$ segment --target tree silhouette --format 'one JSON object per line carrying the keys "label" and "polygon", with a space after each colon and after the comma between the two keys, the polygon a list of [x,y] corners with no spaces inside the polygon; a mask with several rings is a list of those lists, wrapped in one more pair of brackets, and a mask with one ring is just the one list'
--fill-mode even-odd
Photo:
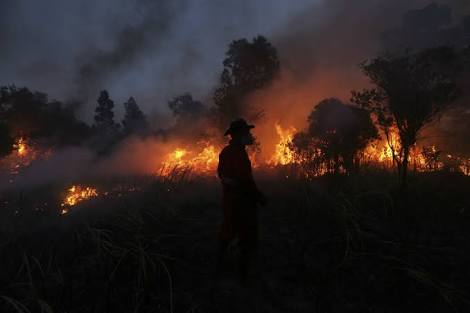
{"label": "tree silhouette", "polygon": [[224,128],[232,119],[250,114],[254,116],[247,116],[251,121],[259,112],[250,112],[251,109],[243,100],[249,93],[265,86],[279,73],[280,66],[276,49],[262,36],[258,36],[251,42],[245,39],[236,40],[231,43],[227,52],[225,60],[223,61],[224,69],[221,75],[219,86],[214,92],[215,114],[220,127]]}
{"label": "tree silhouette", "polygon": [[93,126],[94,133],[94,137],[91,143],[92,147],[100,154],[104,154],[108,153],[113,146],[119,141],[120,137],[119,127],[120,125],[114,122],[114,114],[113,110],[114,106],[114,102],[111,100],[107,91],[103,90],[97,100],[98,104],[95,110],[95,117],[94,115],[95,123]]}
{"label": "tree silhouette", "polygon": [[460,61],[459,55],[452,48],[440,47],[412,54],[409,53],[401,56],[382,56],[363,63],[360,67],[375,87],[370,89],[366,89],[360,92],[353,91],[352,100],[375,115],[378,124],[390,143],[391,128],[396,128],[399,138],[400,146],[397,152],[394,148],[392,154],[398,168],[402,188],[406,188],[408,166],[410,150],[416,142],[419,131],[453,102],[459,94],[456,79]]}
{"label": "tree silhouette", "polygon": [[205,106],[200,101],[193,99],[192,95],[188,93],[183,94],[175,97],[168,102],[168,106],[171,111],[173,116],[176,120],[177,124],[185,123],[195,119],[199,119],[205,115],[207,111]]}
{"label": "tree silhouette", "polygon": [[346,104],[335,98],[331,98],[323,100],[317,104],[311,113],[308,118],[309,125],[307,134],[311,137],[316,139],[317,146],[322,152],[324,156],[333,166],[333,171],[337,174],[341,166],[350,173],[353,169],[354,159],[359,151],[365,148],[370,141],[377,138],[377,130],[372,121],[369,114],[366,110]]}
{"label": "tree silhouette", "polygon": [[103,89],[100,93],[98,100],[97,99],[98,104],[95,110],[95,114],[94,118],[95,122],[94,126],[99,130],[108,131],[118,128],[118,125],[114,121],[114,111],[113,113],[114,106],[114,102],[111,100],[107,91]]}
{"label": "tree silhouette", "polygon": [[174,123],[171,129],[171,133],[180,137],[195,140],[201,140],[208,137],[214,129],[208,126],[208,123],[211,122],[208,108],[200,101],[193,98],[191,94],[185,93],[175,97],[167,103],[174,119]]}
{"label": "tree silhouette", "polygon": [[133,97],[130,97],[127,102],[124,103],[125,113],[124,118],[122,122],[123,128],[123,132],[125,135],[136,134],[143,135],[147,133],[149,129],[148,123],[144,114],[141,110]]}
{"label": "tree silhouette", "polygon": [[7,87],[2,87],[1,90],[0,101],[2,105],[2,118],[10,130],[13,137],[26,136],[31,137],[46,126],[41,119],[42,113],[47,103],[47,95],[43,93],[33,92],[26,88],[18,88],[15,86],[11,86]]}
{"label": "tree silhouette", "polygon": [[58,101],[49,101],[47,94],[39,92],[33,92],[26,88],[18,88],[14,86],[4,87],[0,87],[0,119],[8,128],[11,136],[15,138],[19,137],[42,138],[50,141],[54,144],[76,144],[80,143],[85,139],[89,133],[89,128],[85,123],[78,121],[75,115],[73,106],[69,104],[66,105]]}

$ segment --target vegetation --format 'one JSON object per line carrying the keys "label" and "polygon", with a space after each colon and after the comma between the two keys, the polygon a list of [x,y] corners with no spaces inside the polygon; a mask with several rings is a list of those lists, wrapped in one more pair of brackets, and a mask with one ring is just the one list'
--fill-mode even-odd
{"label": "vegetation", "polygon": [[123,132],[126,136],[133,134],[144,135],[148,133],[149,129],[149,125],[144,114],[139,107],[133,97],[130,97],[127,102],[124,103],[125,113],[124,118],[122,122],[123,128]]}
{"label": "vegetation", "polygon": [[417,53],[400,56],[385,56],[376,58],[362,64],[363,71],[375,86],[375,88],[353,93],[353,101],[371,112],[376,117],[377,123],[390,143],[391,140],[391,128],[395,127],[398,131],[399,141],[399,148],[391,146],[394,160],[397,164],[402,186],[406,187],[410,151],[411,147],[416,143],[419,132],[456,100],[459,93],[456,76],[459,65],[459,54],[451,48],[442,47],[430,49]]}
{"label": "vegetation", "polygon": [[16,138],[24,136],[29,138],[36,139],[41,138],[46,139],[52,144],[64,145],[67,144],[77,144],[81,143],[88,138],[89,128],[86,124],[78,120],[75,115],[73,105],[71,104],[66,105],[58,101],[49,101],[47,95],[43,93],[30,91],[28,88],[19,88],[15,86],[5,86],[0,88],[0,123],[3,123],[12,137]]}
{"label": "vegetation", "polygon": [[[8,312],[178,312],[244,312],[259,309],[271,312],[343,312],[347,311],[428,312],[466,312],[470,307],[468,281],[469,258],[467,245],[470,235],[468,228],[470,203],[468,198],[469,178],[461,175],[435,174],[422,174],[410,181],[409,187],[414,197],[404,198],[393,190],[394,177],[382,172],[352,177],[334,187],[326,175],[312,180],[287,179],[281,171],[278,176],[260,176],[259,185],[266,191],[271,204],[260,212],[260,247],[251,285],[246,289],[239,287],[230,261],[223,279],[217,281],[212,278],[216,254],[216,232],[222,213],[219,207],[217,194],[204,192],[216,188],[214,179],[137,181],[140,191],[127,193],[122,196],[98,198],[74,207],[68,215],[58,217],[52,212],[35,211],[32,199],[38,194],[24,193],[20,212],[15,205],[2,205],[2,223],[10,225],[11,231],[1,231],[0,311]],[[230,250],[233,260],[238,252],[235,244]],[[443,178],[450,183],[442,185]]]}
{"label": "vegetation", "polygon": [[[323,100],[316,105],[308,118],[309,123],[307,132],[304,134],[297,134],[297,138],[293,141],[295,151],[299,151],[312,149],[321,153],[323,160],[331,164],[332,171],[337,175],[341,168],[351,173],[354,168],[354,160],[358,152],[365,148],[367,144],[378,137],[377,130],[372,122],[369,113],[363,109],[345,104],[337,99],[332,98]],[[304,158],[309,158],[304,154]]]}
{"label": "vegetation", "polygon": [[261,113],[252,110],[244,100],[250,93],[263,87],[270,83],[278,74],[280,69],[280,64],[276,50],[266,38],[258,36],[251,42],[245,39],[236,40],[231,43],[227,52],[225,60],[223,61],[224,69],[220,77],[219,87],[215,90],[213,99],[215,104],[214,111],[217,124],[223,129],[234,119],[241,116],[245,116],[250,120],[254,121]]}

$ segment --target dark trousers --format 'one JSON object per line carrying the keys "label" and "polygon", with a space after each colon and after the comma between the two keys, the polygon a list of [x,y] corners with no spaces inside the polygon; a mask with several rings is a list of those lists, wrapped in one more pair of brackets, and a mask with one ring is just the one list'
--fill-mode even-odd
{"label": "dark trousers", "polygon": [[219,236],[220,241],[219,245],[218,266],[219,270],[226,250],[231,241],[238,237],[240,250],[239,264],[240,268],[240,274],[244,280],[248,274],[252,260],[257,249],[258,239],[258,215],[256,202],[248,197],[234,193],[225,192],[223,196],[222,204],[224,212],[224,219],[220,229]]}

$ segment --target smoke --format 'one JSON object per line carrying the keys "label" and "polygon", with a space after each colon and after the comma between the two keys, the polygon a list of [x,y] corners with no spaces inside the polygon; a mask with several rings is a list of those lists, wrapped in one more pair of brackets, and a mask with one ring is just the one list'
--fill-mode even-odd
{"label": "smoke", "polygon": [[[286,128],[293,125],[300,131],[306,126],[307,117],[317,103],[326,98],[335,97],[349,103],[351,91],[369,87],[369,82],[360,69],[359,64],[364,61],[386,52],[403,52],[404,48],[413,50],[448,43],[444,41],[436,41],[436,33],[442,38],[454,38],[456,44],[462,44],[467,35],[463,32],[461,12],[452,20],[449,13],[453,7],[429,5],[429,1],[383,1],[371,0],[356,2],[341,0],[319,3],[312,11],[308,11],[291,18],[287,26],[273,38],[274,44],[278,49],[281,57],[282,73],[279,80],[275,81],[271,86],[254,94],[247,100],[265,112],[265,116],[256,131],[263,145],[263,153],[266,157],[272,154],[277,137],[273,123],[277,122]],[[408,22],[410,14],[417,17],[417,21],[413,23]],[[425,25],[421,29],[418,25]]]}
{"label": "smoke", "polygon": [[55,151],[48,158],[36,160],[30,166],[20,169],[18,176],[11,181],[10,175],[2,175],[0,178],[0,191],[9,190],[15,190],[57,183],[58,182],[72,182],[78,178],[83,178],[84,173],[93,173],[90,171],[90,165],[93,164],[94,153],[87,149],[79,147],[69,147]]}
{"label": "smoke", "polygon": [[161,138],[153,137],[144,138],[138,137],[129,137],[118,145],[111,154],[103,156],[97,156],[93,150],[85,147],[71,147],[59,148],[49,153],[47,157],[42,156],[29,166],[22,167],[12,180],[10,175],[1,175],[0,180],[0,191],[15,190],[21,190],[57,184],[74,184],[85,181],[94,181],[106,178],[110,179],[122,177],[156,175],[162,168],[162,164],[170,153],[179,147],[187,146],[186,142],[175,140],[168,141]]}
{"label": "smoke", "polygon": [[[254,131],[260,142],[264,158],[268,160],[278,139],[274,125],[278,121],[285,129],[293,126],[298,130],[305,128],[307,116],[317,103],[325,98],[336,97],[348,103],[351,90],[367,87],[369,83],[359,69],[359,63],[403,42],[410,43],[419,40],[420,45],[427,45],[427,41],[405,23],[403,18],[409,10],[419,10],[429,4],[429,0],[376,0],[352,1],[346,0],[256,1],[164,0],[160,1],[140,0],[131,1],[119,0],[69,2],[54,0],[45,0],[40,2],[4,0],[0,5],[0,36],[4,45],[0,51],[0,84],[16,83],[47,92],[54,97],[79,100],[83,103],[81,116],[89,121],[100,89],[107,89],[118,108],[131,95],[148,115],[167,113],[167,101],[187,91],[210,106],[211,94],[217,83],[226,49],[231,40],[245,37],[250,39],[259,34],[266,36],[278,50],[282,68],[280,78],[267,87],[251,95],[245,100],[266,113]],[[39,162],[25,172],[21,184],[30,184],[49,181],[82,179],[85,172],[95,175],[123,175],[146,174],[156,171],[163,157],[178,145],[178,141],[166,142],[161,140],[129,138],[110,157],[100,159],[84,147],[57,151],[50,159]],[[440,32],[464,37],[460,21],[467,4],[463,0],[449,20],[439,27]],[[171,118],[160,118],[161,123],[168,122]]]}
{"label": "smoke", "polygon": [[226,48],[233,39],[244,37],[253,37],[259,34],[269,35],[282,26],[289,17],[311,6],[312,1],[304,0],[288,3],[282,0],[268,1],[232,1],[216,2],[208,0],[195,1],[185,0],[162,0],[158,1],[136,0],[75,1],[71,3],[57,0],[45,0],[40,2],[5,0],[0,5],[0,33],[4,45],[0,51],[0,84],[16,84],[47,92],[54,98],[79,100],[84,103],[80,115],[89,122],[99,90],[106,89],[118,105],[133,95],[147,114],[166,112],[166,101],[184,92],[190,92],[197,98],[208,98],[218,78]]}

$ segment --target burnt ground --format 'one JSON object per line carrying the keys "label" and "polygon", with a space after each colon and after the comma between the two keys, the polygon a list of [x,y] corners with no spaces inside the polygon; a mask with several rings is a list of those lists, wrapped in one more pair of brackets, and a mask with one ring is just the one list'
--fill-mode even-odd
{"label": "burnt ground", "polygon": [[[214,278],[217,228],[222,218],[220,206],[220,188],[215,178],[159,181],[149,179],[133,182],[140,187],[134,192],[119,192],[79,204],[62,217],[53,205],[57,187],[3,194],[1,245],[0,312],[292,312],[467,312],[470,308],[470,255],[468,245],[470,237],[470,178],[448,173],[421,174],[411,177],[408,193],[397,192],[395,177],[390,173],[372,172],[366,175],[354,177],[321,177],[309,181],[289,178],[283,173],[260,176],[259,184],[269,198],[268,206],[260,209],[260,246],[248,287],[239,285],[235,262],[238,252],[236,241],[230,248],[224,274],[219,280]],[[37,201],[50,206],[38,209]]]}

